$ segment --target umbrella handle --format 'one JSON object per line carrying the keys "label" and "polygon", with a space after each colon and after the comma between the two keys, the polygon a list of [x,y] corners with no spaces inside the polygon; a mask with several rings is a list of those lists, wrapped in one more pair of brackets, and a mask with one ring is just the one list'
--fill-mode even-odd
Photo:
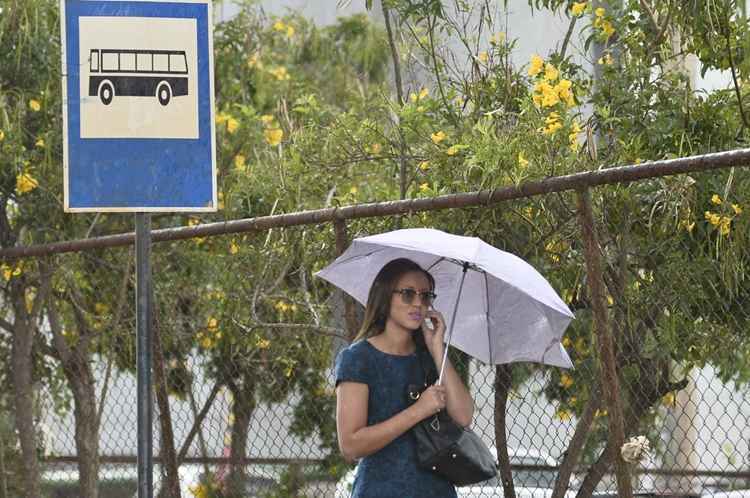
{"label": "umbrella handle", "polygon": [[466,261],[463,264],[463,272],[462,274],[458,292],[455,302],[450,322],[447,340],[440,368],[439,378],[437,382],[438,385],[442,385],[442,381],[447,358],[448,351],[450,346],[453,329],[454,328],[456,315],[463,287],[464,282],[469,265]]}

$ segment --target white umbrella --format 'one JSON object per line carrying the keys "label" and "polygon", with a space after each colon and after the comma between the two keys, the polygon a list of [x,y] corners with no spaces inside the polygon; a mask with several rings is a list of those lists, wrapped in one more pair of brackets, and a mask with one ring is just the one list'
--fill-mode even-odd
{"label": "white umbrella", "polygon": [[432,229],[401,229],[399,230],[355,239],[347,250],[333,262],[316,274],[348,293],[361,303],[366,304],[369,290],[377,274],[386,263],[397,258],[409,258],[431,273],[435,280],[435,308],[449,318],[446,342],[474,357],[491,364],[527,361],[568,368],[574,366],[560,341],[567,326],[574,316],[546,279],[521,258],[493,247],[478,238],[459,236]]}

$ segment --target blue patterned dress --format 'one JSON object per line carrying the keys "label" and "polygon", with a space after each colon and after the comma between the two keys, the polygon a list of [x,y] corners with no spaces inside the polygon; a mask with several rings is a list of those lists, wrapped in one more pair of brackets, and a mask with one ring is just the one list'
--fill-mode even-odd
{"label": "blue patterned dress", "polygon": [[[335,368],[336,383],[347,381],[367,384],[369,389],[367,426],[371,426],[386,420],[407,408],[406,392],[408,384],[414,383],[414,372],[420,372],[417,355],[394,355],[380,351],[365,339],[354,343],[339,353],[336,359]],[[415,440],[412,431],[407,431],[379,451],[362,459],[359,463],[351,498],[453,498],[457,496],[453,485],[442,477],[416,467]]]}

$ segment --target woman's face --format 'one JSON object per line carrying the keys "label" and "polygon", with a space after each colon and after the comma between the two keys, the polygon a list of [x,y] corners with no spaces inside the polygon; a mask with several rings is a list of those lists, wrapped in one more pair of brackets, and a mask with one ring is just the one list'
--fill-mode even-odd
{"label": "woman's face", "polygon": [[[414,330],[420,327],[426,315],[428,309],[428,305],[424,303],[422,296],[431,291],[428,278],[421,272],[414,271],[403,274],[397,281],[391,299],[388,321],[397,326],[404,329]],[[411,303],[407,303],[403,294],[398,292],[407,289],[420,293],[412,298]]]}

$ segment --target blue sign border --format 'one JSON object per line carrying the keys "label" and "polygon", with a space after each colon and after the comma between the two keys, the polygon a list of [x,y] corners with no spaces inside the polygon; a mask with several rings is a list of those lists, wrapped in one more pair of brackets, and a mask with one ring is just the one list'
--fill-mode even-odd
{"label": "blue sign border", "polygon": [[[65,184],[65,210],[70,212],[95,211],[216,211],[215,137],[213,113],[213,70],[211,5],[207,1],[173,3],[169,2],[88,0],[60,0],[65,13],[61,17],[63,36],[63,90]],[[99,16],[173,18],[195,19],[197,24],[197,52],[198,68],[194,73],[198,78],[198,139],[132,139],[124,138],[102,139],[80,139],[80,128],[79,21],[80,16]]]}

